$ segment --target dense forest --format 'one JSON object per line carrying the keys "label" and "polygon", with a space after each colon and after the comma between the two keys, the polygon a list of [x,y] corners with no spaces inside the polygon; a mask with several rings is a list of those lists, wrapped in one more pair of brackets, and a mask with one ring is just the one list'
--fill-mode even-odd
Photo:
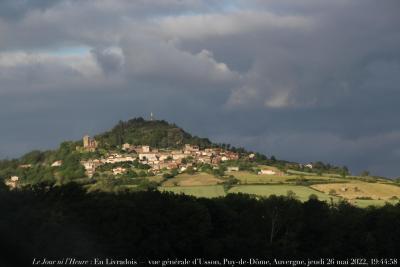
{"label": "dense forest", "polygon": [[381,208],[373,208],[361,209],[342,203],[332,205],[318,200],[311,196],[309,201],[302,203],[291,197],[280,197],[258,198],[248,195],[239,194],[229,195],[225,198],[205,199],[154,191],[128,192],[116,194],[95,192],[87,193],[79,186],[73,183],[63,186],[57,186],[47,183],[42,183],[26,189],[10,191],[4,187],[0,187],[0,208],[2,215],[0,219],[0,247],[3,256],[0,260],[0,266],[30,266],[33,258],[51,258],[74,257],[80,258],[112,256],[116,258],[157,259],[169,257],[200,257],[211,258],[228,257],[232,258],[247,257],[303,258],[308,257],[380,257],[399,256],[398,245],[400,241],[400,205],[387,205]]}

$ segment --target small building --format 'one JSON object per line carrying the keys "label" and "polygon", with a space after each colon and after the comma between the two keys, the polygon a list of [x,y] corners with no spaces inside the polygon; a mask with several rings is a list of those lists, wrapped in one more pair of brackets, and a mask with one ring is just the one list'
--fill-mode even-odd
{"label": "small building", "polygon": [[261,170],[257,173],[260,175],[275,175],[276,173],[275,171],[267,169],[263,169],[265,170]]}
{"label": "small building", "polygon": [[95,160],[82,161],[80,162],[84,167],[86,171],[86,175],[89,177],[92,177],[95,171],[98,166],[102,165],[102,162],[99,160],[95,159]]}
{"label": "small building", "polygon": [[199,150],[199,146],[195,145],[185,144],[184,151],[185,153],[198,152]]}
{"label": "small building", "polygon": [[140,161],[154,161],[158,160],[157,154],[156,153],[146,152],[142,152],[144,153],[139,153],[139,155],[138,156]]}
{"label": "small building", "polygon": [[54,161],[51,165],[51,167],[60,167],[62,165],[62,161],[60,160],[56,160],[58,161]]}
{"label": "small building", "polygon": [[32,164],[24,164],[17,166],[20,168],[25,168],[25,169],[33,167],[32,166]]}
{"label": "small building", "polygon": [[173,161],[174,160],[179,160],[183,159],[187,157],[188,156],[182,153],[180,154],[172,154]]}
{"label": "small building", "polygon": [[121,167],[117,167],[112,169],[114,175],[120,175],[126,173],[127,170],[125,168]]}
{"label": "small building", "polygon": [[124,143],[122,146],[122,150],[127,151],[131,149],[131,145],[128,143]]}
{"label": "small building", "polygon": [[313,165],[310,163],[303,166],[307,168],[313,169]]}
{"label": "small building", "polygon": [[239,171],[239,167],[237,166],[229,166],[228,168],[227,166],[227,171],[230,172],[235,172]]}
{"label": "small building", "polygon": [[114,154],[110,154],[107,158],[103,159],[102,160],[103,163],[113,163],[128,162],[132,162],[136,159],[135,158],[129,155],[124,156],[120,154],[116,153],[112,153]]}
{"label": "small building", "polygon": [[187,170],[187,167],[186,166],[182,166],[180,169],[180,172],[183,172]]}
{"label": "small building", "polygon": [[19,177],[17,176],[11,176],[9,179],[5,180],[5,185],[6,185],[11,189],[15,189],[17,186],[18,180],[19,182]]}

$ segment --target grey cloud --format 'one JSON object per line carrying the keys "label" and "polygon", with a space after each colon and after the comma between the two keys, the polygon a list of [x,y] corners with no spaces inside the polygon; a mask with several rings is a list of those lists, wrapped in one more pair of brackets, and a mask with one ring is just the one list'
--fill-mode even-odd
{"label": "grey cloud", "polygon": [[[400,75],[400,22],[398,1],[334,1],[324,2],[313,0],[297,1],[293,0],[271,1],[248,0],[244,1],[154,1],[86,1],[60,0],[54,4],[47,1],[4,1],[0,5],[0,121],[4,128],[0,142],[0,156],[15,156],[34,148],[48,148],[56,146],[61,140],[78,138],[85,133],[93,134],[111,127],[115,121],[154,112],[157,117],[175,122],[192,132],[222,142],[229,142],[280,157],[303,162],[321,160],[349,166],[355,171],[370,169],[373,173],[394,176],[399,173],[398,167],[400,139],[400,126],[397,122]],[[64,49],[85,46],[91,51],[63,54]]]}
{"label": "grey cloud", "polygon": [[121,71],[122,68],[124,63],[124,58],[121,49],[114,47],[108,47],[110,48],[100,49],[101,48],[92,49],[91,51],[100,65],[104,72],[105,73],[115,73]]}
{"label": "grey cloud", "polygon": [[197,87],[209,88],[210,86],[216,89],[227,86],[225,84],[231,85],[240,79],[239,74],[230,70],[223,62],[217,62],[213,57],[212,53],[206,50],[203,50],[195,54],[180,49],[172,42],[168,42],[155,38],[140,37],[140,39],[136,38],[131,38],[123,40],[122,47],[126,62],[126,66],[127,72],[140,79],[150,80],[156,82],[160,82],[166,85],[171,85],[184,88]]}
{"label": "grey cloud", "polygon": [[38,10],[43,11],[55,5],[62,0],[37,0],[33,1],[21,0],[2,0],[0,3],[0,18],[7,20],[15,20],[19,19],[27,13],[33,10]]}

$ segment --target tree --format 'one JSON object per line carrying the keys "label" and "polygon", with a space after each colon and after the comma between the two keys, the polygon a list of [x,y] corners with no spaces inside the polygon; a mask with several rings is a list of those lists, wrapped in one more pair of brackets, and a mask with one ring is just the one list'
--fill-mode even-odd
{"label": "tree", "polygon": [[296,193],[294,191],[290,190],[288,190],[286,196],[288,197],[286,198],[292,199],[296,199],[297,197]]}

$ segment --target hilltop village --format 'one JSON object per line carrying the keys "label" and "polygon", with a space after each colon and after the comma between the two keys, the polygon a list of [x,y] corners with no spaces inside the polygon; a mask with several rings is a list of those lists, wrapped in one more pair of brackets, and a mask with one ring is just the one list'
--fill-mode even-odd
{"label": "hilltop village", "polygon": [[400,189],[391,181],[377,177],[370,177],[366,174],[361,176],[351,176],[347,168],[316,162],[305,164],[276,159],[273,155],[268,156],[222,143],[213,143],[209,139],[194,136],[175,125],[161,120],[134,118],[127,121],[120,121],[111,129],[92,137],[86,134],[81,140],[61,142],[57,149],[45,151],[34,150],[17,159],[0,161],[0,178],[11,189],[35,186],[41,184],[58,186],[73,183],[79,184],[88,192],[118,192],[155,190],[189,194],[197,196],[216,197],[238,192],[259,195],[295,195],[305,201],[311,195],[315,195],[322,199],[332,200],[349,199],[358,205],[362,201],[367,202],[373,200],[380,204],[386,201],[393,201],[400,196]]}
{"label": "hilltop village", "polygon": [[[92,177],[98,167],[107,163],[112,164],[137,161],[141,164],[151,167],[147,170],[155,174],[161,173],[164,170],[178,169],[180,173],[184,171],[189,167],[193,167],[199,163],[208,164],[217,167],[221,162],[239,159],[239,154],[231,151],[220,148],[210,148],[200,149],[198,145],[185,144],[182,149],[175,149],[173,150],[153,148],[148,145],[143,145],[135,146],[128,143],[124,143],[120,153],[116,152],[111,152],[105,157],[81,161],[81,163],[85,168],[87,176]],[[95,139],[88,136],[83,136],[83,151],[92,152],[96,151],[98,145]],[[128,170],[122,167],[117,167],[112,169],[114,175],[123,174]],[[238,170],[238,167],[231,167],[230,171]],[[250,158],[256,156],[253,154],[249,154]]]}

